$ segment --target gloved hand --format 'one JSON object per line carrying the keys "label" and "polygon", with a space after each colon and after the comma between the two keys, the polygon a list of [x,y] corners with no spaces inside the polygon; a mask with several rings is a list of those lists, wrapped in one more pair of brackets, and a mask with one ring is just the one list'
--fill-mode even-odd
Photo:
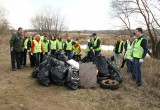
{"label": "gloved hand", "polygon": [[74,51],[74,55],[77,55],[79,53],[75,52]]}
{"label": "gloved hand", "polygon": [[33,53],[30,54],[33,55]]}
{"label": "gloved hand", "polygon": [[143,61],[143,59],[139,59],[139,63],[142,63]]}
{"label": "gloved hand", "polygon": [[131,58],[128,60],[133,61],[133,57],[129,57]]}
{"label": "gloved hand", "polygon": [[10,47],[10,51],[12,52],[13,51],[13,47]]}

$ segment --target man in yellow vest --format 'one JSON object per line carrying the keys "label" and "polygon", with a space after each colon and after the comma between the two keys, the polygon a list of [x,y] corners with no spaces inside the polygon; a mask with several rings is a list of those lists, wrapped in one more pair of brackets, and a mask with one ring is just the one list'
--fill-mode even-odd
{"label": "man in yellow vest", "polygon": [[136,80],[136,84],[139,88],[142,84],[142,78],[141,65],[148,51],[147,46],[147,41],[144,35],[143,36],[143,32],[142,28],[137,28],[135,32],[137,37],[137,41],[135,43],[133,50],[133,71],[134,77]]}
{"label": "man in yellow vest", "polygon": [[62,53],[63,48],[63,44],[61,36],[59,36],[57,40],[58,40],[58,53]]}
{"label": "man in yellow vest", "polygon": [[81,48],[79,43],[74,41],[72,43],[73,47],[74,48],[72,48],[74,53],[72,58],[77,61],[79,61],[77,62],[81,61]]}
{"label": "man in yellow vest", "polygon": [[44,49],[44,53],[45,54],[41,53],[41,63],[43,60],[44,56],[45,55],[43,54],[48,55],[49,49],[49,40],[48,40],[46,35],[45,34],[44,39],[42,42],[42,45]]}
{"label": "man in yellow vest", "polygon": [[96,57],[100,55],[101,49],[101,41],[99,37],[98,38],[96,33],[92,33],[94,34],[92,35],[94,39],[93,40],[93,47],[95,54],[95,60],[96,58]]}
{"label": "man in yellow vest", "polygon": [[69,61],[72,57],[72,48],[73,44],[72,46],[72,41],[70,37],[68,36],[67,35],[67,39],[64,45],[64,50],[66,54],[66,55],[68,58]]}
{"label": "man in yellow vest", "polygon": [[56,55],[56,54],[58,47],[58,41],[55,35],[52,39],[51,41],[50,39],[50,47],[51,53],[52,55]]}
{"label": "man in yellow vest", "polygon": [[87,41],[87,45],[86,49],[87,53],[87,57],[89,61],[93,61],[94,57],[93,43],[92,35],[90,35],[90,37]]}
{"label": "man in yellow vest", "polygon": [[117,39],[116,43],[115,41],[114,54],[115,62],[118,68],[120,65],[120,55],[123,51],[123,42],[121,36],[118,36]]}

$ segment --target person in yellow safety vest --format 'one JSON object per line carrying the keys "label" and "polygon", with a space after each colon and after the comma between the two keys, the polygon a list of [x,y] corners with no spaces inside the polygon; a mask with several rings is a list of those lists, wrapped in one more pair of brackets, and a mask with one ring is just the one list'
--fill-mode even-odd
{"label": "person in yellow safety vest", "polygon": [[148,51],[147,45],[147,41],[144,35],[143,36],[143,32],[142,28],[137,28],[135,32],[136,34],[137,39],[134,46],[133,51],[133,55],[132,53],[133,59],[133,73],[134,77],[132,78],[136,79],[136,84],[139,88],[142,84],[142,77],[141,66],[144,58],[145,58]]}
{"label": "person in yellow safety vest", "polygon": [[35,66],[38,67],[40,63],[40,56],[41,52],[45,52],[44,51],[40,38],[40,35],[36,35],[36,39],[32,41],[31,51],[31,55],[34,55],[35,59]]}
{"label": "person in yellow safety vest", "polygon": [[58,53],[62,53],[63,48],[63,44],[61,36],[59,36],[57,40],[58,40]]}
{"label": "person in yellow safety vest", "polygon": [[98,38],[96,33],[92,33],[94,34],[92,35],[94,39],[93,40],[93,47],[95,54],[95,58],[100,55],[101,49],[101,41],[99,37]]}
{"label": "person in yellow safety vest", "polygon": [[[28,36],[24,42],[24,61],[23,66],[26,66],[27,52],[27,51],[30,52],[31,44],[32,44],[32,40],[31,36]],[[31,63],[31,62],[30,61],[30,63]]]}
{"label": "person in yellow safety vest", "polygon": [[130,35],[130,37],[127,41],[127,50],[125,54],[124,59],[126,59],[127,71],[129,73],[133,74],[133,64],[132,59],[133,47],[135,43],[136,39],[135,41],[135,35]]}
{"label": "person in yellow safety vest", "polygon": [[67,39],[64,45],[64,49],[65,53],[68,58],[69,61],[72,57],[72,41],[70,37],[68,36],[67,35]]}
{"label": "person in yellow safety vest", "polygon": [[50,39],[50,47],[51,53],[52,55],[56,55],[56,54],[58,47],[58,41],[55,35],[52,39],[51,41]]}
{"label": "person in yellow safety vest", "polygon": [[92,35],[90,35],[90,37],[87,41],[87,45],[86,49],[87,53],[87,57],[89,61],[93,61],[94,56],[93,43]]}
{"label": "person in yellow safety vest", "polygon": [[[49,40],[48,40],[46,35],[45,34],[44,39],[42,42],[42,45],[44,49],[44,54],[47,55],[48,55],[49,49]],[[44,57],[43,53],[41,53],[41,63],[43,61]]]}
{"label": "person in yellow safety vest", "polygon": [[115,41],[115,46],[113,52],[114,50],[114,56],[115,62],[118,68],[120,65],[120,54],[122,54],[123,50],[123,42],[121,36],[118,36],[117,39],[116,43]]}
{"label": "person in yellow safety vest", "polygon": [[45,37],[46,33],[44,33],[40,36],[40,40],[43,41],[44,39],[44,35]]}
{"label": "person in yellow safety vest", "polygon": [[74,41],[72,42],[73,48],[72,49],[74,53],[72,58],[77,61],[79,61],[77,62],[81,61],[81,48],[79,43]]}

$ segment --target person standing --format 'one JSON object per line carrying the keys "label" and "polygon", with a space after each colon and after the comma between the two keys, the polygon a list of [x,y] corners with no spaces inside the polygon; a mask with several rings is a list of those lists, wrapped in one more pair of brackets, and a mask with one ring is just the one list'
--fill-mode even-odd
{"label": "person standing", "polygon": [[63,44],[61,36],[59,36],[58,39],[58,53],[60,53],[61,55],[63,48]]}
{"label": "person standing", "polygon": [[136,80],[136,84],[139,88],[142,84],[142,77],[141,66],[144,59],[145,58],[148,51],[147,46],[147,41],[144,35],[143,36],[143,32],[142,28],[137,28],[135,32],[137,37],[137,41],[135,43],[133,50],[133,71],[134,77]]}
{"label": "person standing", "polygon": [[40,56],[41,52],[45,52],[44,51],[40,38],[40,35],[36,35],[36,39],[32,41],[31,54],[32,55],[34,55],[35,59],[35,66],[38,67],[40,63]]}
{"label": "person standing", "polygon": [[[128,41],[127,48],[127,52],[126,50],[125,56],[127,68],[127,72],[133,74],[133,56],[132,58],[133,49],[136,39],[135,40],[135,35],[131,35]],[[132,76],[133,76],[133,75],[132,74]]]}
{"label": "person standing", "polygon": [[64,50],[66,54],[66,55],[68,58],[69,61],[72,57],[72,48],[73,44],[72,46],[72,41],[70,37],[68,36],[67,35],[67,40],[64,45]]}
{"label": "person standing", "polygon": [[25,68],[26,67],[27,53],[27,46],[28,40],[27,31],[24,31],[24,35],[22,36],[24,36],[23,45],[23,50],[21,56],[21,66],[22,64]]}
{"label": "person standing", "polygon": [[22,50],[23,36],[23,28],[19,27],[21,28],[18,28],[18,31],[14,33],[13,34],[10,40],[10,44],[11,58],[12,70],[15,71],[16,69],[15,70],[16,66],[15,68],[15,63],[17,63],[17,69],[22,69],[22,67],[20,63],[20,53]]}
{"label": "person standing", "polygon": [[55,56],[57,51],[58,46],[58,42],[56,37],[55,35],[51,41],[50,39],[50,46],[51,54]]}
{"label": "person standing", "polygon": [[101,49],[101,41],[99,37],[98,38],[96,33],[93,33],[93,39],[94,37],[93,42],[93,47],[95,54],[95,60],[97,56],[100,55]]}
{"label": "person standing", "polygon": [[90,35],[90,39],[88,39],[87,44],[86,50],[87,52],[87,58],[89,61],[93,61],[94,56],[93,43],[92,35]]}
{"label": "person standing", "polygon": [[123,42],[121,36],[117,37],[117,42],[116,40],[115,46],[113,52],[114,50],[114,56],[117,67],[121,66],[120,65],[120,54],[122,54],[123,50]]}

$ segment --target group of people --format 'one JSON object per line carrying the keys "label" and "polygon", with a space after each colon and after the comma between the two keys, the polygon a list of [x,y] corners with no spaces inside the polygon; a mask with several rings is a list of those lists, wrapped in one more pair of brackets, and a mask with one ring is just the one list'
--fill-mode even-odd
{"label": "group of people", "polygon": [[115,62],[118,68],[119,66],[120,68],[120,53],[121,55],[123,51],[123,47],[125,50],[124,55],[122,63],[121,68],[123,68],[126,61],[127,68],[127,72],[130,73],[131,73],[133,80],[136,80],[136,84],[138,87],[142,85],[142,76],[141,67],[142,63],[148,52],[147,43],[146,37],[143,35],[143,31],[142,28],[137,28],[133,34],[129,36],[129,37],[124,43],[121,37],[119,36],[117,39],[116,44],[115,42],[114,54]]}
{"label": "group of people", "polygon": [[[18,31],[12,34],[12,36],[10,40],[11,60],[12,64],[12,70],[15,71],[16,69],[15,63],[16,64],[17,62],[17,69],[21,69],[23,67],[27,66],[26,63],[27,57],[27,53],[29,53],[30,65],[32,67],[38,67],[39,65],[43,60],[44,56],[50,54],[56,56],[58,52],[59,53],[61,54],[63,53],[67,56],[68,60],[73,59],[79,62],[80,60],[81,62],[81,56],[82,50],[80,45],[78,42],[79,39],[77,38],[74,42],[67,34],[66,39],[66,40],[67,41],[63,42],[61,37],[59,36],[54,36],[49,39],[47,35],[44,32],[41,36],[38,34],[34,34],[31,36],[27,34],[27,31],[24,31],[24,34],[22,28],[18,28]],[[91,58],[91,56],[94,58],[99,55],[101,50],[100,45],[100,39],[101,38],[97,37],[96,33],[93,33],[88,41],[88,45],[86,50],[88,53],[88,58]],[[91,53],[92,50],[92,55]]]}
{"label": "group of people", "polygon": [[[61,37],[59,36],[54,36],[50,40],[46,34],[41,35],[37,34],[32,35],[34,36],[26,35],[28,34],[25,30],[23,34],[23,28],[19,27],[17,32],[13,33],[13,34],[10,40],[11,59],[12,65],[12,70],[15,72],[16,68],[15,64],[17,63],[17,69],[21,69],[23,67],[21,66],[26,66],[27,53],[29,53],[30,63],[31,67],[38,67],[39,65],[43,60],[44,56],[49,54],[53,55],[57,55],[57,53],[64,53],[67,57],[70,61],[70,59],[74,59],[79,62],[80,60],[81,62],[81,56],[82,50],[77,38],[74,42],[69,36],[65,36],[67,38],[65,42],[63,42]],[[147,46],[147,41],[144,35],[143,36],[143,32],[142,28],[137,28],[134,34],[129,36],[129,37],[124,43],[121,37],[117,37],[117,41],[115,42],[114,53],[115,64],[119,67],[120,67],[120,56],[123,52],[123,47],[125,50],[123,60],[121,68],[123,68],[126,60],[127,69],[127,72],[131,72],[132,78],[136,80],[137,87],[142,85],[142,80],[141,65],[148,51]],[[100,55],[101,51],[101,41],[99,37],[98,38],[96,33],[93,33],[87,41],[87,47],[86,49],[87,53],[87,58],[91,60],[89,61],[94,61],[95,58]]]}

